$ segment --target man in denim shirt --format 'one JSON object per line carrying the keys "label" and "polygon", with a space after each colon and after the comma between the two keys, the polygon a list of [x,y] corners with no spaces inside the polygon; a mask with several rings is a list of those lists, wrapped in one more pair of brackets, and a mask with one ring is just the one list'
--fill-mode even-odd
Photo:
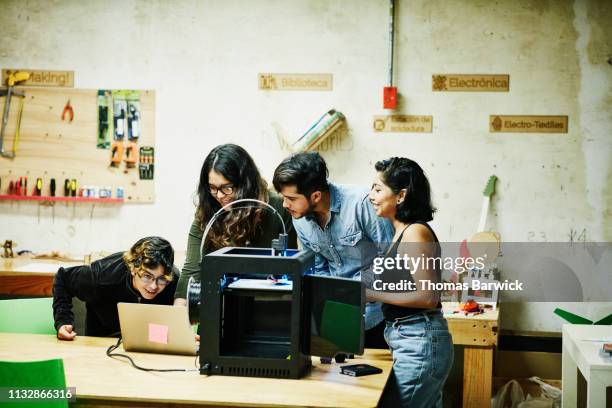
{"label": "man in denim shirt", "polygon": [[[290,212],[298,236],[304,248],[312,250],[315,254],[315,273],[339,277],[359,279],[362,268],[369,266],[377,253],[374,249],[384,250],[377,243],[387,244],[391,242],[394,234],[392,225],[384,218],[377,217],[376,213],[368,199],[368,189],[354,186],[337,185],[327,181],[328,173],[326,163],[317,152],[306,152],[293,155],[284,160],[275,171],[273,179],[274,188],[284,197],[283,206]],[[365,346],[369,348],[388,348],[383,336],[384,324],[380,303],[367,303],[366,307],[365,334]]]}

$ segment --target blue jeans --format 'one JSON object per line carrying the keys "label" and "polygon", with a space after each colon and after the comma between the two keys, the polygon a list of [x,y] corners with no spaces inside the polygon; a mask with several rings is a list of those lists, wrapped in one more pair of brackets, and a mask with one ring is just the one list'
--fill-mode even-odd
{"label": "blue jeans", "polygon": [[387,322],[384,334],[385,338],[392,352],[393,360],[393,377],[389,381],[395,381],[400,402],[402,407],[419,408],[442,407],[442,390],[453,363],[453,348],[452,337],[448,330],[447,322],[439,310],[426,310],[408,317],[396,319],[392,322]]}

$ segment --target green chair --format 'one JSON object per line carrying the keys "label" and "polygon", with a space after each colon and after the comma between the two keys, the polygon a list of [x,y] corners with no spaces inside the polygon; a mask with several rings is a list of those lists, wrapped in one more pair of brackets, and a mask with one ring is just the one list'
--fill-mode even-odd
{"label": "green chair", "polygon": [[50,334],[56,334],[54,323],[52,308],[53,298],[33,298],[29,299],[20,299],[0,300],[0,332],[9,333]]}
{"label": "green chair", "polygon": [[[45,390],[58,390],[58,396],[61,390],[65,390],[66,386],[63,362],[60,358],[51,360],[26,362],[12,362],[0,361],[0,387],[5,389],[20,390],[28,389]],[[25,400],[21,399],[16,402],[11,402],[9,398],[0,402],[0,406],[4,407],[27,408],[39,408],[43,407],[56,408],[63,408],[68,407],[68,399],[54,398],[56,399],[37,400]],[[2,397],[8,397],[8,394]]]}

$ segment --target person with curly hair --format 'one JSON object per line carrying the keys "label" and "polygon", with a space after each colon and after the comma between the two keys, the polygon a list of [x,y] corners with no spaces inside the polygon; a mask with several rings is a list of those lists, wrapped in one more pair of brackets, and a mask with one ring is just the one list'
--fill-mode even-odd
{"label": "person with curly hair", "polygon": [[179,272],[173,265],[174,259],[174,252],[170,243],[165,239],[153,236],[140,239],[128,251],[116,253],[87,265],[59,269],[55,276],[53,290],[53,311],[57,336],[60,340],[73,340],[77,334],[74,328],[74,315],[72,311],[72,298],[76,297],[85,302],[86,308],[85,336],[119,336],[120,329],[117,306],[118,302],[172,305]]}
{"label": "person with curly hair", "polygon": [[202,250],[203,233],[207,224],[219,209],[239,199],[255,199],[268,203],[283,217],[289,238],[288,247],[297,248],[297,238],[291,222],[291,217],[282,205],[282,199],[275,193],[268,190],[266,181],[261,177],[259,171],[252,158],[244,148],[234,144],[224,144],[216,147],[207,155],[201,169],[197,197],[197,207],[194,220],[189,231],[186,259],[175,295],[175,305],[186,305],[186,296],[189,277],[200,280],[200,263],[203,256],[215,250],[228,246],[269,248],[273,239],[283,232],[283,227],[277,216],[270,210],[261,206],[250,207],[238,205],[236,210],[230,207],[215,220],[210,229]]}

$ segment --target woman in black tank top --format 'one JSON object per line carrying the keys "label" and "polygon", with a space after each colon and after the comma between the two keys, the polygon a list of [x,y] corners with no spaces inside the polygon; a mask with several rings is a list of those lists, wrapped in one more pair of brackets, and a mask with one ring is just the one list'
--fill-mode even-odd
{"label": "woman in black tank top", "polygon": [[383,302],[382,309],[386,319],[385,338],[393,354],[393,378],[382,401],[397,406],[397,398],[401,406],[420,407],[442,407],[442,389],[453,362],[453,345],[446,321],[441,312],[440,293],[427,287],[429,282],[436,283],[441,281],[441,251],[439,242],[433,230],[427,223],[433,219],[434,208],[431,203],[431,196],[429,183],[421,167],[415,162],[406,158],[390,158],[376,163],[377,176],[372,186],[369,197],[379,217],[389,218],[396,232],[392,245],[383,258],[379,258],[373,265],[373,272],[378,275],[371,289],[366,290],[367,301]]}

